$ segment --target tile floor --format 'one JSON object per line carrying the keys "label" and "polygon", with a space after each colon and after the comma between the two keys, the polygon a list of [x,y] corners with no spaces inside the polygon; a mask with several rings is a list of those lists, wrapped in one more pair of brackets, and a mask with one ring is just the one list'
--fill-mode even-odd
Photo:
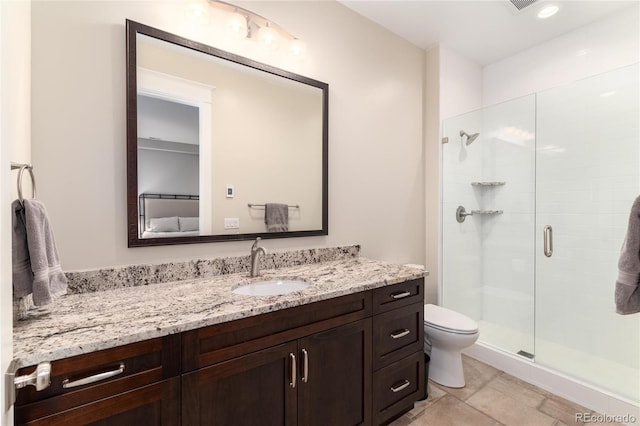
{"label": "tile floor", "polygon": [[[592,413],[588,409],[559,397],[467,356],[463,356],[466,386],[459,389],[443,387],[430,381],[428,385],[428,400],[415,403],[415,408],[392,423],[391,426],[488,426],[492,425],[521,426],[544,426],[583,425],[584,423],[576,420],[576,413]],[[608,426],[621,425],[617,423],[606,423]],[[587,425],[600,425],[604,423],[591,423]]]}

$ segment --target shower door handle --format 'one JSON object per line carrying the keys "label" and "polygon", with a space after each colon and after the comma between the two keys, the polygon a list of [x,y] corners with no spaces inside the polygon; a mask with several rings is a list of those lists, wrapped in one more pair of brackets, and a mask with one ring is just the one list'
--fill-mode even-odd
{"label": "shower door handle", "polygon": [[553,230],[551,226],[549,225],[545,225],[544,228],[543,232],[544,238],[544,248],[543,246],[544,251],[544,255],[547,257],[551,257],[553,253]]}

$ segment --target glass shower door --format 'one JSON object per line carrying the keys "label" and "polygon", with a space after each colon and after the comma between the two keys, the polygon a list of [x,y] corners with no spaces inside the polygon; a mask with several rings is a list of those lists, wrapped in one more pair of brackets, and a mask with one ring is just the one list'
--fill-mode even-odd
{"label": "glass shower door", "polygon": [[[530,95],[445,120],[442,134],[449,139],[443,146],[442,243],[442,305],[469,316],[478,322],[481,342],[514,354],[519,354],[531,359],[534,353],[534,231],[535,95]],[[461,205],[467,213],[463,221],[457,221],[456,212]]]}
{"label": "glass shower door", "polygon": [[617,275],[617,263],[632,203],[640,193],[640,155],[638,66],[634,65],[539,93],[537,97],[536,202],[536,264],[535,347],[536,362],[605,388],[636,401],[640,400],[639,366],[640,360],[640,320],[637,315],[622,316],[615,313],[614,300],[614,286]]}

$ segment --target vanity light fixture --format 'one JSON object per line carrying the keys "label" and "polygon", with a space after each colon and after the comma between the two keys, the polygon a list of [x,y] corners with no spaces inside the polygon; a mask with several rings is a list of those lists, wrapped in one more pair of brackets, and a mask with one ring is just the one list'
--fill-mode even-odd
{"label": "vanity light fixture", "polygon": [[207,0],[210,6],[229,13],[229,17],[227,21],[229,30],[234,37],[239,38],[244,38],[256,41],[272,49],[278,48],[279,37],[289,41],[288,51],[295,56],[303,55],[305,48],[304,43],[277,24],[269,20],[262,16],[241,7],[223,1],[215,0]]}
{"label": "vanity light fixture", "polygon": [[248,28],[247,21],[247,17],[237,11],[231,13],[227,22],[228,27],[234,37],[239,39],[247,37],[247,32]]}
{"label": "vanity light fixture", "polygon": [[187,19],[192,22],[197,22],[201,24],[201,25],[205,25],[209,23],[209,17],[204,5],[200,2],[191,2],[186,5],[185,10],[185,15]]}
{"label": "vanity light fixture", "polygon": [[548,5],[540,10],[537,15],[537,17],[541,19],[545,19],[550,17],[554,15],[559,11],[559,7],[556,5]]}
{"label": "vanity light fixture", "polygon": [[294,55],[295,56],[300,56],[304,54],[306,47],[305,43],[300,40],[296,38],[290,44],[289,49],[290,53]]}
{"label": "vanity light fixture", "polygon": [[266,25],[262,27],[258,30],[258,41],[263,44],[269,47],[269,48],[273,48],[277,47],[277,34],[274,29],[270,27],[270,22],[266,22]]}

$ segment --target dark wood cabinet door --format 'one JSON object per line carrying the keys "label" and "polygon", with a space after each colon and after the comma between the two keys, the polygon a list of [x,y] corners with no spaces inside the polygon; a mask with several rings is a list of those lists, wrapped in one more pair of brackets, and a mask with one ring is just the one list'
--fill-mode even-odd
{"label": "dark wood cabinet door", "polygon": [[275,425],[296,425],[296,400],[297,396],[296,363],[297,344],[293,341],[203,368],[182,376],[182,400],[183,426],[232,425],[236,426]]}
{"label": "dark wood cabinet door", "polygon": [[[180,378],[174,378],[102,399],[27,422],[17,424],[50,426],[55,425],[73,426],[80,425],[105,426],[138,426],[143,425],[180,426]],[[53,399],[44,403],[53,404],[61,401],[60,400]],[[63,400],[67,396],[62,396]]]}
{"label": "dark wood cabinet door", "polygon": [[298,340],[299,375],[298,402],[298,424],[308,426],[319,425],[323,426],[330,425],[350,426],[363,424],[367,425],[371,424],[371,319],[364,319]]}

